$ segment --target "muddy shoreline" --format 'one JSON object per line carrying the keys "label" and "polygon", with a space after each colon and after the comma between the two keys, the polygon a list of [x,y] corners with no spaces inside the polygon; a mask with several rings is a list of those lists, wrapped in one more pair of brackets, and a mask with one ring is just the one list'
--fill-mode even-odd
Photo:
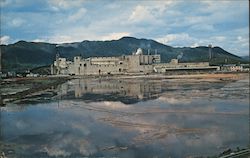
{"label": "muddy shoreline", "polygon": [[[23,99],[35,93],[52,90],[59,85],[62,84],[71,79],[70,77],[40,77],[38,78],[18,78],[6,79],[1,81],[1,87],[2,89],[7,88],[11,89],[11,87],[22,87],[22,86],[26,88],[24,88],[20,90],[15,92],[15,91],[10,93],[1,91],[0,100],[0,105],[2,105],[2,106],[9,102],[13,102],[14,101]],[[29,87],[27,88],[25,86]]]}

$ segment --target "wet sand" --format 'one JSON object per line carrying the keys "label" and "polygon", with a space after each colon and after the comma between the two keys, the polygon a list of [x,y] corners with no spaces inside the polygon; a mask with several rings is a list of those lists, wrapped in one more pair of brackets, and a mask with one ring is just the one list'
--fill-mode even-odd
{"label": "wet sand", "polygon": [[71,78],[65,77],[40,77],[32,78],[26,77],[28,78],[17,78],[5,79],[1,80],[0,91],[1,100],[0,105],[1,107],[1,104],[5,104],[6,102],[10,102],[27,98],[33,95],[35,95],[39,93],[42,94],[49,91],[49,92],[54,93],[53,90],[54,88],[70,79]]}

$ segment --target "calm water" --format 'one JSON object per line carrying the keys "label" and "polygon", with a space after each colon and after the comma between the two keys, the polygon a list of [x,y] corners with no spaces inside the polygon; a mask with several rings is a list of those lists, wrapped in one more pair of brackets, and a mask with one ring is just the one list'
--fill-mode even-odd
{"label": "calm water", "polygon": [[236,149],[237,147],[246,148],[249,143],[249,89],[249,79],[234,81],[189,80],[143,79],[103,79],[80,79],[72,80],[58,87],[56,96],[45,101],[33,102],[28,102],[20,104],[9,104],[5,107],[1,107],[1,131],[0,136],[2,143],[1,147],[8,157],[105,157],[173,157],[206,156],[216,155],[228,148]]}

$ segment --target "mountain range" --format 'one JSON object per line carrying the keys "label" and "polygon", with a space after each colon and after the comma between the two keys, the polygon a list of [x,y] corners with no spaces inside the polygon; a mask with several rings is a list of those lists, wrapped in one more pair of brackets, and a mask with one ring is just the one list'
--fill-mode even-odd
{"label": "mountain range", "polygon": [[128,55],[135,51],[139,48],[142,48],[144,53],[147,54],[147,53],[154,54],[154,53],[161,54],[161,58],[162,62],[168,62],[174,58],[180,58],[180,62],[195,62],[210,61],[210,65],[218,65],[228,63],[226,64],[235,63],[243,63],[247,61],[240,57],[228,52],[223,49],[219,47],[212,47],[212,58],[213,59],[209,60],[209,48],[206,46],[201,46],[193,48],[189,47],[172,47],[158,42],[150,39],[139,39],[132,37],[123,37],[117,40],[103,41],[89,41],[87,40],[80,42],[57,44],[46,43],[42,42],[32,42],[20,41],[16,43],[7,45],[2,45],[0,46],[2,54],[2,72],[11,71],[24,71],[28,69],[32,69],[38,67],[52,64],[55,59],[56,54],[59,53],[60,57],[64,57],[70,60],[72,60],[74,56],[80,55],[85,58],[89,57],[98,56],[113,56]]}

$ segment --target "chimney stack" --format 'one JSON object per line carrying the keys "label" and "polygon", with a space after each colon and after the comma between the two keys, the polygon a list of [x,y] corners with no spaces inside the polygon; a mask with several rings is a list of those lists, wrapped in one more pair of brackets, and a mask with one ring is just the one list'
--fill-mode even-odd
{"label": "chimney stack", "polygon": [[209,60],[211,60],[213,56],[212,55],[212,44],[210,44],[208,45],[209,51]]}

